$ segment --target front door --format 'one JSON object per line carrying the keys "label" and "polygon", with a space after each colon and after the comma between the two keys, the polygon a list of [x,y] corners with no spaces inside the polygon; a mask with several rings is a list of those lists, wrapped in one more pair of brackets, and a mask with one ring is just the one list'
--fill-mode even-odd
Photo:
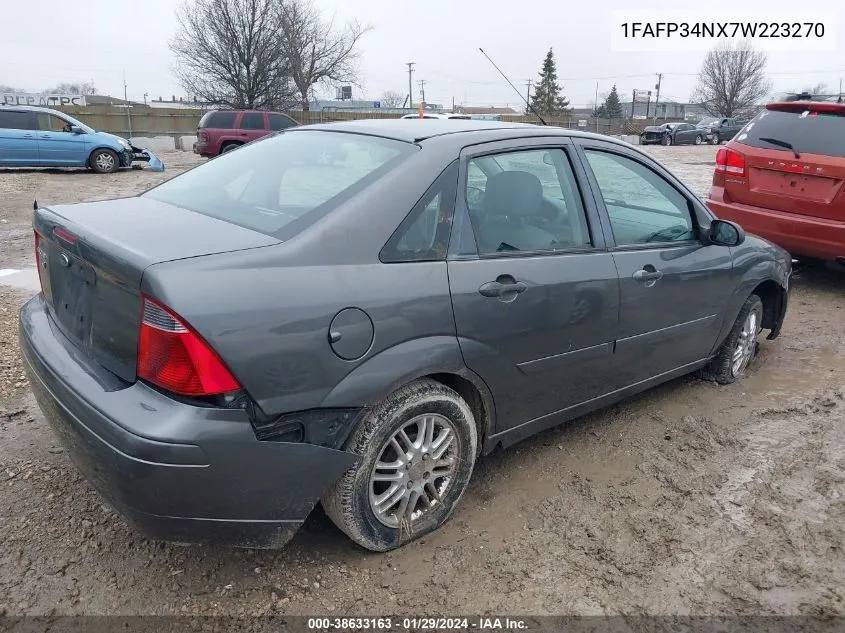
{"label": "front door", "polygon": [[590,198],[581,196],[587,181],[572,168],[573,149],[568,139],[538,140],[527,146],[525,140],[478,146],[462,157],[462,184],[457,206],[460,219],[453,233],[453,249],[447,265],[458,336],[466,364],[486,382],[493,394],[497,415],[497,433],[544,418],[605,393],[618,317],[618,280],[612,257],[605,247],[596,209]]}
{"label": "front door", "polygon": [[686,189],[658,164],[636,152],[614,144],[584,139],[578,142],[603,214],[613,240],[612,253],[619,274],[621,303],[619,328],[614,357],[616,387],[622,388],[700,361],[710,354],[722,325],[722,316],[734,285],[732,257],[729,247],[702,244],[695,207],[698,203]]}
{"label": "front door", "polygon": [[35,112],[31,111],[15,111],[10,109],[0,108],[0,165],[9,166],[37,166],[39,162],[38,149],[36,133],[37,124]]}
{"label": "front door", "polygon": [[88,158],[86,135],[71,133],[71,123],[59,117],[44,113],[38,113],[38,149],[41,163],[45,165],[68,166],[83,166]]}

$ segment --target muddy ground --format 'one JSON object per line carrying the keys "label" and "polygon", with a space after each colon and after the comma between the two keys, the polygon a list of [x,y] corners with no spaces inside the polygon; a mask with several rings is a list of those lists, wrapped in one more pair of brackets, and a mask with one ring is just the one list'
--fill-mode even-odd
{"label": "muddy ground", "polygon": [[[393,614],[444,615],[457,613],[580,614],[845,614],[845,278],[831,271],[808,269],[796,275],[789,314],[781,338],[762,342],[760,355],[746,379],[726,388],[686,377],[480,460],[460,508],[439,532],[387,555],[369,554],[352,545],[318,509],[286,550],[274,552],[174,546],[149,542],[132,533],[78,474],[34,405],[23,374],[16,336],[16,313],[25,295],[0,287],[0,614]],[[0,268],[32,265],[28,220],[34,192],[44,201],[69,201],[134,193],[163,176],[133,171],[110,176],[0,172]],[[708,187],[715,147],[657,148],[650,150],[703,194]],[[194,162],[190,154],[167,157],[169,166]]]}

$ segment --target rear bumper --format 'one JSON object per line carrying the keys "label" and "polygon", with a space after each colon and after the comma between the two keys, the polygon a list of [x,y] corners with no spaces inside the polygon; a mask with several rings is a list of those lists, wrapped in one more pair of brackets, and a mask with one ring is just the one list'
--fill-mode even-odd
{"label": "rear bumper", "polygon": [[837,221],[772,210],[733,202],[726,202],[723,188],[714,186],[706,202],[711,211],[719,218],[737,222],[748,232],[761,236],[789,251],[793,255],[811,257],[831,261],[845,256],[845,221]]}
{"label": "rear bumper", "polygon": [[67,341],[55,327],[40,294],[26,303],[20,313],[20,341],[32,388],[40,408],[81,472],[107,501],[137,529],[152,539],[185,542],[211,542],[243,547],[270,548],[283,546],[294,534],[321,496],[357,459],[353,454],[308,444],[258,441],[243,410],[194,407],[174,400],[140,382],[130,385],[119,383]]}

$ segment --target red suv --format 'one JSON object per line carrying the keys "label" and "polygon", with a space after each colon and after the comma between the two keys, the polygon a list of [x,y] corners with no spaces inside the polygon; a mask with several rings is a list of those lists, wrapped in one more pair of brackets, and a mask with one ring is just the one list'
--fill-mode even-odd
{"label": "red suv", "polygon": [[845,103],[800,101],[771,103],[717,154],[715,172],[707,204],[718,217],[737,222],[748,231],[766,238],[788,250],[795,256],[845,263]]}
{"label": "red suv", "polygon": [[274,132],[298,125],[291,117],[278,113],[249,110],[237,111],[231,110],[209,111],[200,119],[197,130],[197,140],[193,149],[194,153],[211,158]]}

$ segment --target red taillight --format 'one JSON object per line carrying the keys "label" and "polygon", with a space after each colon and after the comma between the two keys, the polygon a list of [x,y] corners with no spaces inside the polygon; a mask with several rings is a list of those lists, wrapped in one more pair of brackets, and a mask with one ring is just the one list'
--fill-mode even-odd
{"label": "red taillight", "polygon": [[215,395],[240,389],[240,385],[225,366],[222,361],[204,340],[168,308],[144,295],[143,300],[143,313],[138,346],[137,373],[139,377],[176,394],[188,396],[202,396]]}
{"label": "red taillight", "polygon": [[745,176],[745,158],[743,154],[728,147],[723,147],[718,150],[716,158],[716,173],[730,174],[736,176]]}
{"label": "red taillight", "polygon": [[43,266],[41,257],[40,244],[41,237],[37,231],[34,231],[35,260],[39,279],[39,283],[43,291],[42,266]]}
{"label": "red taillight", "polygon": [[71,245],[75,245],[78,240],[77,236],[64,229],[56,226],[53,230],[54,235],[59,238]]}
{"label": "red taillight", "polygon": [[821,113],[845,115],[845,104],[834,102],[820,102],[798,101],[792,102],[779,102],[767,104],[766,108],[773,111],[792,112],[802,112]]}

